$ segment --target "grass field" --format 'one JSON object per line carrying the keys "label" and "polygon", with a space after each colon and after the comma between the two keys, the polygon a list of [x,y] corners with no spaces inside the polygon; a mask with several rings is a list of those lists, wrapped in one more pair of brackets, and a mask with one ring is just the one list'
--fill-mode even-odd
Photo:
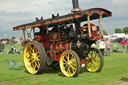
{"label": "grass field", "polygon": [[[86,69],[82,68],[78,76],[74,78],[68,78],[61,75],[63,74],[59,71],[51,69],[46,69],[45,73],[38,75],[32,75],[28,73],[27,72],[24,67],[20,67],[20,69],[9,69],[8,65],[6,62],[7,58],[9,60],[15,60],[19,63],[22,63],[23,65],[23,59],[22,54],[7,54],[9,48],[12,48],[10,47],[6,47],[5,52],[0,54],[0,85],[119,85],[117,84],[128,82],[128,53],[123,54],[121,53],[111,53],[111,56],[104,56],[104,66],[101,72],[94,73],[90,73],[84,70]],[[17,45],[13,45],[19,49],[18,47],[20,47]],[[120,49],[121,51],[121,46],[118,45]]]}

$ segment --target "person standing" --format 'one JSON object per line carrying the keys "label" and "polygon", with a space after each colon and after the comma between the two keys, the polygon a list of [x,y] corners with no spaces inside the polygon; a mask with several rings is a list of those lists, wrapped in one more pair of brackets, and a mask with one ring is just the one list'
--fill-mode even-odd
{"label": "person standing", "polygon": [[120,43],[122,47],[122,51],[124,55],[125,51],[125,39],[124,37],[121,41],[121,43]]}
{"label": "person standing", "polygon": [[99,43],[99,47],[100,51],[104,57],[104,55],[105,44],[104,40],[101,40]]}
{"label": "person standing", "polygon": [[128,39],[126,43],[127,49],[127,53],[128,51]]}
{"label": "person standing", "polygon": [[110,56],[110,51],[111,43],[109,38],[108,37],[105,41],[106,48],[106,52],[107,56]]}

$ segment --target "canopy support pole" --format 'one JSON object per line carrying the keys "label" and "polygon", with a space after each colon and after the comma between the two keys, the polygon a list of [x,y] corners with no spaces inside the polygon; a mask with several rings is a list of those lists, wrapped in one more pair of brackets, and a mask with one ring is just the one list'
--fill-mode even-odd
{"label": "canopy support pole", "polygon": [[23,29],[23,35],[25,42],[26,40],[25,29]]}
{"label": "canopy support pole", "polygon": [[91,37],[91,33],[90,26],[90,16],[87,17],[88,21],[88,27],[89,37]]}
{"label": "canopy support pole", "polygon": [[31,28],[33,29],[33,35],[35,39],[35,28]]}
{"label": "canopy support pole", "polygon": [[100,30],[102,37],[103,35],[103,26],[102,19],[102,15],[100,15]]}

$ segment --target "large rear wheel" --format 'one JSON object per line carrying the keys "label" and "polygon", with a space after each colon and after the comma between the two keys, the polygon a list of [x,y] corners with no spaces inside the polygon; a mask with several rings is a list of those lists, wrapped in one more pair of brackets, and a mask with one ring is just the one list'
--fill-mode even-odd
{"label": "large rear wheel", "polygon": [[42,73],[46,66],[46,55],[45,50],[41,44],[39,42],[35,41],[30,41],[32,42],[28,42],[25,46],[24,51],[24,63],[26,68],[29,73],[33,74],[37,74]]}
{"label": "large rear wheel", "polygon": [[102,68],[104,63],[104,59],[101,53],[98,49],[92,48],[91,48],[89,52],[87,57],[85,59],[85,69],[90,72],[97,72],[101,71]]}
{"label": "large rear wheel", "polygon": [[73,77],[77,76],[78,72],[79,74],[80,68],[80,60],[77,54],[75,54],[77,53],[72,50],[66,50],[68,51],[64,51],[60,57],[60,62],[59,60],[60,68],[61,70],[64,75],[68,77]]}

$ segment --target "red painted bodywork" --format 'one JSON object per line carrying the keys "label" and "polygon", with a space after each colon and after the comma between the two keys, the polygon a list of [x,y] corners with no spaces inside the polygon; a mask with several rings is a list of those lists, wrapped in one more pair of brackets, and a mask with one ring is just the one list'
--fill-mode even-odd
{"label": "red painted bodywork", "polygon": [[61,41],[60,38],[60,34],[58,33],[50,33],[43,36],[39,35],[37,35],[34,39],[34,40],[39,41],[41,41],[43,46],[46,50],[46,54],[48,55],[49,59],[52,57],[53,61],[58,61],[60,56],[61,55],[63,51],[68,50],[72,49],[71,48],[71,44],[72,44],[71,40],[69,41],[70,40],[66,41]]}
{"label": "red painted bodywork", "polygon": [[[47,55],[50,56],[49,58],[52,57],[53,61],[58,61],[60,56],[62,53],[63,52],[66,50],[70,50],[71,48],[71,41],[60,41],[62,42],[58,42],[54,44],[50,44],[50,42],[42,42],[42,45],[45,47]],[[47,51],[47,49],[48,49],[48,50]],[[51,55],[52,55],[53,56],[51,56]]]}

